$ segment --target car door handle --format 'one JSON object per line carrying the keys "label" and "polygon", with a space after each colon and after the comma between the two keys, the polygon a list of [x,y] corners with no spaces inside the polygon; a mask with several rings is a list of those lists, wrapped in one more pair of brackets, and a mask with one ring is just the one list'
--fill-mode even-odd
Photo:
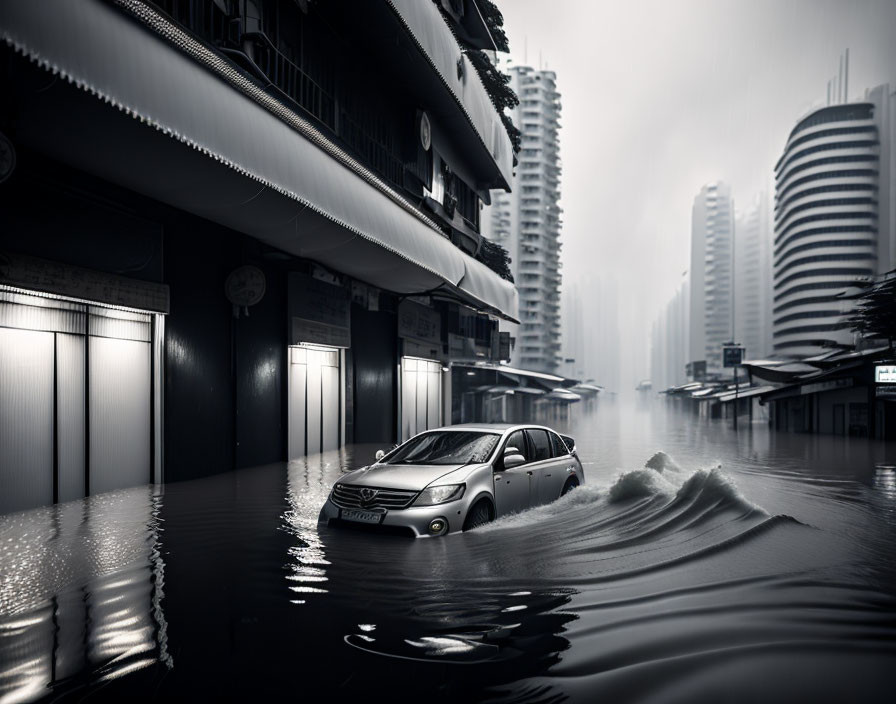
{"label": "car door handle", "polygon": [[500,474],[496,474],[494,475],[494,479],[496,482],[499,481],[502,477],[502,475]]}
{"label": "car door handle", "polygon": [[533,472],[530,470],[531,471],[527,471],[527,475],[530,476],[532,476]]}
{"label": "car door handle", "polygon": [[551,477],[553,475],[549,474],[547,474],[543,475],[547,478],[547,477]]}

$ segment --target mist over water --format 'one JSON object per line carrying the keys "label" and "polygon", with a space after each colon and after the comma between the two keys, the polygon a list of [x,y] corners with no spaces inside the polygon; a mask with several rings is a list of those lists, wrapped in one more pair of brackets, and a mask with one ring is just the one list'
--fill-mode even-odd
{"label": "mist over water", "polygon": [[47,697],[104,699],[176,697],[231,698],[265,695],[452,701],[796,701],[891,701],[889,674],[896,662],[896,579],[896,480],[892,444],[771,433],[761,424],[736,434],[726,426],[677,415],[658,402],[627,405],[603,404],[596,414],[561,429],[576,437],[588,484],[555,502],[461,535],[417,541],[318,527],[317,514],[339,473],[368,463],[377,447],[354,446],[335,453],[158,488],[144,487],[0,518],[0,702],[25,701]]}

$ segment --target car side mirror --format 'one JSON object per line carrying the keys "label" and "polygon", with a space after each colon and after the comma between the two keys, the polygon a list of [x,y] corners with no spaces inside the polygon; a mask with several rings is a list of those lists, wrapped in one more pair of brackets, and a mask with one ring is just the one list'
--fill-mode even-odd
{"label": "car side mirror", "polygon": [[525,457],[516,450],[516,448],[507,448],[513,450],[513,452],[505,452],[503,460],[504,469],[510,469],[527,463]]}
{"label": "car side mirror", "polygon": [[378,462],[384,457],[386,453],[382,450],[377,450],[375,454],[375,460]]}

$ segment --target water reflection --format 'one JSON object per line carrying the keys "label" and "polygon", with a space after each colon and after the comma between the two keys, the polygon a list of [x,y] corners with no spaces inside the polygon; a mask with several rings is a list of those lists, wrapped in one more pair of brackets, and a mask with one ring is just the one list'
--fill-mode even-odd
{"label": "water reflection", "polygon": [[876,467],[873,479],[873,487],[889,500],[896,500],[896,466],[890,465],[880,465]]}
{"label": "water reflection", "polygon": [[150,486],[97,495],[88,499],[0,517],[0,663],[0,703],[34,700],[62,685],[66,688],[83,686],[85,680],[105,681],[157,664],[169,669],[174,664],[167,648],[167,625],[162,607],[166,567],[159,550],[159,514],[161,498]]}
{"label": "water reflection", "polygon": [[[341,667],[334,673],[340,697],[393,690],[382,682],[382,667],[390,668],[389,682],[402,681],[402,700],[413,695],[443,701],[481,697],[486,688],[509,683],[523,670],[534,673],[547,670],[570,644],[560,634],[574,615],[560,611],[573,591],[567,588],[536,591],[509,586],[507,569],[494,569],[505,562],[500,543],[481,537],[476,545],[464,541],[462,535],[446,540],[413,540],[326,528],[317,524],[318,513],[339,474],[362,465],[372,456],[378,447],[359,445],[290,462],[287,467],[287,509],[283,515],[284,526],[296,542],[288,549],[288,589],[299,594],[290,603],[327,609],[327,628],[319,633],[318,647],[323,653],[331,648]],[[430,679],[419,677],[420,666],[463,667],[463,671],[440,670]],[[327,639],[340,633],[338,642]]]}
{"label": "water reflection", "polygon": [[287,464],[287,501],[290,507],[283,515],[284,526],[296,539],[297,543],[289,548],[288,574],[286,579],[291,582],[289,589],[298,595],[292,602],[298,605],[305,604],[309,594],[326,594],[326,567],[330,564],[326,558],[324,546],[317,529],[318,514],[333,484],[340,474],[354,465],[353,448],[344,448],[293,460]]}
{"label": "water reflection", "polygon": [[755,700],[799,698],[795,694],[889,701],[878,687],[892,660],[895,569],[891,550],[896,531],[896,480],[889,448],[867,441],[850,454],[822,439],[774,435],[759,427],[736,435],[724,427],[644,405],[627,411],[604,408],[572,429],[589,478],[586,486],[553,503],[472,531],[427,541],[326,528],[316,521],[330,488],[342,473],[370,461],[377,447],[362,446],[166,486],[163,499],[147,487],[0,518],[0,702],[67,695],[112,701],[134,698],[259,699],[324,691],[334,700],[382,698],[445,701],[667,700],[720,701],[733,691]]}

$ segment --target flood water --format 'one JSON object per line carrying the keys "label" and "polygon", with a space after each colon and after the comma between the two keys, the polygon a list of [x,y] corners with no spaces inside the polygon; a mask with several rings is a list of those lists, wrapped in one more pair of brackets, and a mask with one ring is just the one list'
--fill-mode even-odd
{"label": "flood water", "polygon": [[468,533],[418,541],[317,527],[318,512],[339,473],[370,462],[376,447],[357,446],[296,462],[250,469],[195,481],[115,492],[81,501],[0,517],[0,702],[75,700],[271,698],[318,701],[612,701],[617,702],[892,701],[896,633],[896,446],[862,440],[771,433],[759,423],[735,433],[724,422],[699,420],[676,412],[660,402],[628,406],[604,401],[596,413],[563,429],[576,437],[588,483],[561,500]]}

